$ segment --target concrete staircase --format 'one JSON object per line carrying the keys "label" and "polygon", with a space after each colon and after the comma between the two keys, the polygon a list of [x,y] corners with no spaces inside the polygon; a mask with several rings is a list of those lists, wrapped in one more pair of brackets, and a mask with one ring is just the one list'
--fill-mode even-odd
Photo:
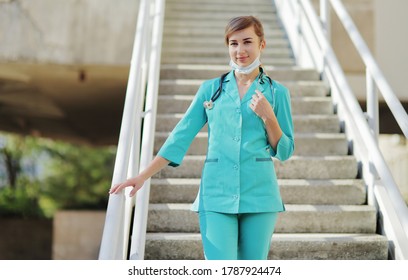
{"label": "concrete staircase", "polygon": [[[340,129],[339,121],[333,110],[329,90],[319,79],[319,75],[315,71],[296,67],[288,42],[278,20],[275,9],[269,0],[246,1],[242,0],[217,1],[167,0],[163,45],[162,62],[155,144],[156,153],[190,103],[199,86],[204,79],[214,78],[228,71],[228,52],[223,40],[224,26],[231,16],[252,14],[258,17],[264,22],[267,45],[262,60],[270,77],[285,84],[291,91],[293,115],[295,127],[296,153],[291,159],[283,163],[275,161],[276,168],[283,198],[287,211],[280,215],[273,238],[269,259],[387,259],[388,242],[385,237],[376,234],[377,215],[376,209],[366,204],[366,190],[363,182],[359,178],[358,164],[354,156],[349,154],[347,139]],[[145,259],[203,259],[197,215],[189,210],[198,190],[201,170],[207,147],[207,135],[205,127],[197,136],[182,164],[177,168],[168,167],[152,179]]]}

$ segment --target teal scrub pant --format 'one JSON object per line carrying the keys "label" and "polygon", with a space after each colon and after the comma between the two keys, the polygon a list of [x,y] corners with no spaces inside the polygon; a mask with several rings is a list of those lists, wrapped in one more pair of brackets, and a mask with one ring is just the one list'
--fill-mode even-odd
{"label": "teal scrub pant", "polygon": [[199,212],[200,228],[205,258],[208,260],[267,260],[272,236],[278,215],[279,214],[275,212],[255,213],[229,214],[207,211]]}

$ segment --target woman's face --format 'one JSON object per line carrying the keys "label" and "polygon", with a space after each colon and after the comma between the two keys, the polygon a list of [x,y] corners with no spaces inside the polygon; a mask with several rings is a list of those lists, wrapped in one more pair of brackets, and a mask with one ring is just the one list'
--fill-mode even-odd
{"label": "woman's face", "polygon": [[238,65],[244,67],[250,64],[259,56],[261,51],[265,48],[265,41],[260,42],[260,39],[256,33],[253,26],[235,32],[230,35],[228,44],[230,59]]}

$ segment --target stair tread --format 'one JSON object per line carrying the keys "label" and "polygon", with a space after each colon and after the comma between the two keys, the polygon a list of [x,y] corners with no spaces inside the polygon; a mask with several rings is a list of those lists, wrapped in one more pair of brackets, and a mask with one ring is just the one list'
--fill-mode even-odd
{"label": "stair tread", "polygon": [[[362,179],[324,179],[316,180],[296,179],[278,179],[278,183],[281,185],[303,185],[326,184],[335,185],[354,184],[357,182],[362,182]],[[199,184],[201,178],[166,178],[162,179],[158,178],[151,179],[151,184],[175,184],[182,185],[195,184]]]}
{"label": "stair tread", "polygon": [[[301,115],[293,115],[293,119],[309,119],[313,120],[326,119],[334,119],[338,121],[338,119],[337,115],[319,114],[303,114]],[[180,118],[185,114],[183,113],[159,113],[156,115],[160,118],[166,118],[173,117]]]}
{"label": "stair tread", "polygon": [[[298,132],[295,130],[294,136],[296,140],[296,148],[293,155],[310,156],[317,156],[340,155],[347,155],[348,151],[347,136],[343,133],[338,132],[332,133],[326,133],[320,132],[316,133],[306,132]],[[203,130],[197,133],[190,146],[187,152],[187,155],[206,155],[208,148],[208,131]],[[154,153],[157,153],[170,134],[170,131],[158,131],[156,133],[154,147]]]}
{"label": "stair tread", "polygon": [[[161,63],[161,73],[160,75],[163,80],[174,79],[182,77],[186,79],[200,77],[204,79],[217,77],[226,72],[230,71],[231,69],[229,65],[223,65],[215,64],[217,65],[203,64],[182,64],[178,63],[172,64]],[[270,77],[277,80],[283,80],[287,81],[294,80],[312,80],[316,81],[320,80],[320,76],[316,69],[307,68],[303,68],[296,66],[277,67],[265,66],[264,68]]]}
{"label": "stair tread", "polygon": [[[352,155],[303,155],[293,155],[292,157],[284,162],[274,159],[276,173],[278,178],[285,179],[354,179],[358,174],[358,164],[356,158]],[[161,170],[160,173],[154,176],[155,178],[162,177],[193,177],[197,178],[201,177],[203,163],[205,159],[205,155],[186,155],[183,160],[183,162],[178,168],[167,167]]]}
{"label": "stair tread", "polygon": [[[224,61],[226,65],[229,61],[229,59],[226,55],[224,59],[222,59],[219,57],[187,57],[182,56],[178,57],[163,57],[162,60],[165,63],[174,63],[178,62],[187,63],[205,63],[212,64],[216,62]],[[264,59],[263,58],[263,63],[267,65],[272,65],[285,66],[294,65],[295,63],[294,59],[290,57],[268,57]],[[210,40],[212,39],[207,39]]]}
{"label": "stair tread", "polygon": [[[293,259],[332,259],[347,260],[354,259],[358,260],[377,259],[387,260],[388,256],[388,242],[385,237],[377,234],[329,233],[293,233],[289,234],[279,233],[274,233],[268,257],[269,260],[278,259],[288,260]],[[175,233],[147,233],[146,238],[146,259],[205,259],[202,252],[201,237],[199,233]],[[187,251],[186,248],[192,248]]]}
{"label": "stair tread", "polygon": [[[331,114],[295,114],[294,116],[293,114],[293,119],[297,119],[295,118],[302,119],[307,119],[305,118],[312,119],[334,119],[338,120],[338,119],[337,115]],[[184,115],[184,113],[158,113],[157,116],[157,118],[162,118],[166,119],[171,118],[182,118]]]}
{"label": "stair tread", "polygon": [[[328,212],[332,213],[337,212],[375,212],[376,210],[374,206],[366,205],[323,205],[291,204],[285,204],[286,212]],[[172,210],[187,211],[191,211],[191,203],[149,203],[149,210],[164,211]]]}
{"label": "stair tread", "polygon": [[[283,201],[287,204],[325,205],[361,205],[366,204],[366,189],[363,180],[359,179],[317,180],[293,179],[278,179],[278,182]],[[150,199],[150,203],[193,203],[198,191],[201,179],[199,178],[168,178],[166,179],[152,179],[151,184]]]}
{"label": "stair tread", "polygon": [[[290,98],[294,101],[298,101],[307,102],[307,101],[312,102],[327,101],[331,100],[331,97],[327,96],[295,96]],[[160,95],[158,96],[158,100],[174,100],[191,101],[194,99],[194,95],[178,94],[173,94],[171,95]]]}
{"label": "stair tread", "polygon": [[[172,84],[183,85],[201,85],[207,79],[161,79],[159,84],[174,85]],[[284,83],[287,84],[306,85],[315,85],[324,86],[324,82],[320,81],[288,81]]]}
{"label": "stair tread", "polygon": [[[343,133],[337,132],[339,133],[333,133],[327,132],[329,133],[321,132],[316,133],[300,132],[296,133],[295,131],[294,135],[296,139],[302,138],[311,139],[309,138],[328,139],[346,139],[346,135]],[[171,132],[159,131],[161,132],[156,132],[155,135],[159,137],[167,137],[169,136]],[[203,132],[197,132],[196,138],[207,138],[208,136],[208,132],[201,131]]]}
{"label": "stair tread", "polygon": [[[375,233],[376,223],[376,211],[375,207],[366,205],[316,205],[294,204],[285,204],[286,211],[281,213],[276,224],[275,229],[275,233]],[[189,232],[199,232],[199,224],[197,214],[191,211],[191,203],[151,203],[149,207],[149,220],[147,224],[147,228],[148,232],[178,232],[182,231]]]}
{"label": "stair tread", "polygon": [[[290,161],[303,160],[332,160],[351,159],[355,159],[354,155],[342,155],[314,156],[297,156],[295,155],[285,161],[286,162]],[[204,155],[186,155],[183,160],[205,160],[206,156]],[[275,160],[279,163],[281,161]]]}
{"label": "stair tread", "polygon": [[[374,240],[382,241],[386,241],[386,237],[378,234],[364,233],[289,233],[291,234],[283,233],[275,233],[272,238],[272,240],[293,241],[304,242],[308,242],[312,241],[317,242],[332,242],[335,240],[341,240],[348,241],[353,240],[360,241],[369,239]],[[179,240],[201,240],[201,236],[200,233],[171,232],[148,232],[146,236],[148,240],[170,239]]]}
{"label": "stair tread", "polygon": [[[171,37],[163,37],[163,46],[184,46],[187,44],[192,47],[202,46],[203,43],[209,46],[217,46],[221,48],[225,46],[223,41],[219,37],[215,38],[209,37],[194,37],[194,38],[187,36],[182,37],[178,36]],[[268,47],[288,47],[288,44],[285,38],[275,38],[268,41]],[[211,65],[215,64],[220,63],[220,60],[207,64]],[[183,63],[180,61],[175,61],[172,63]]]}
{"label": "stair tread", "polygon": [[[180,79],[175,77],[171,79],[162,79],[159,84],[159,97],[163,96],[174,95],[187,95],[194,96],[201,85],[206,79]],[[291,80],[283,81],[277,81],[280,82],[289,89],[292,98],[297,97],[325,97],[330,98],[328,89],[326,85],[321,81],[311,80],[307,80],[296,82]],[[220,75],[215,75],[208,79],[215,78]]]}

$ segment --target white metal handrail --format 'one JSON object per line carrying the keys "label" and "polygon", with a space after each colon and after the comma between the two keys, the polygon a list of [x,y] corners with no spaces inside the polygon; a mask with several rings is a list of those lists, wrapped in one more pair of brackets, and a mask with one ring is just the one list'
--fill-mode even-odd
{"label": "white metal handrail", "polygon": [[[123,114],[113,174],[112,185],[124,181],[128,177],[135,176],[140,168],[144,168],[152,157],[153,148],[159,77],[162,35],[164,12],[164,0],[140,0],[138,18],[133,48]],[[118,195],[110,195],[107,210],[99,254],[99,259],[126,259],[137,254],[138,258],[144,258],[144,250],[146,226],[150,181],[147,181],[142,189],[137,195],[137,202],[133,224],[131,220],[132,212],[136,200],[128,197],[129,189]],[[142,251],[131,249],[134,253],[129,253],[129,236],[131,229],[136,238],[132,238],[131,248],[139,248],[144,247]],[[143,113],[143,106],[146,94],[146,104]],[[144,116],[143,131],[141,124]],[[134,225],[132,230],[130,224]]]}
{"label": "white metal handrail", "polygon": [[[152,160],[154,147],[154,137],[156,121],[157,106],[159,85],[162,40],[165,4],[165,0],[156,0],[156,3],[153,15],[152,44],[150,48],[149,74],[148,72],[149,81],[147,89],[144,121],[143,134],[141,146],[142,151],[140,159],[140,170],[145,169]],[[134,218],[130,252],[129,259],[135,259],[140,260],[144,259],[145,246],[147,222],[150,188],[150,178],[144,185],[142,189],[138,191],[136,198],[136,205]]]}
{"label": "white metal handrail", "polygon": [[[375,119],[376,110],[372,108],[369,116],[373,125],[372,131],[347,81],[344,73],[327,39],[330,33],[322,28],[330,26],[328,19],[328,1],[321,1],[322,24],[309,0],[274,0],[290,40],[296,57],[301,66],[311,66],[317,68],[323,74],[331,89],[333,98],[338,111],[339,116],[345,123],[347,136],[355,147],[354,152],[363,164],[363,177],[368,185],[369,194],[369,203],[378,207],[383,219],[382,223],[382,229],[394,247],[390,252],[393,258],[400,259],[408,259],[408,209],[378,146],[376,126],[378,127],[378,123]],[[355,46],[364,56],[369,75],[367,79],[368,89],[372,93],[374,80],[390,107],[393,107],[392,111],[399,119],[399,123],[403,131],[408,118],[400,110],[396,104],[400,103],[391,90],[367,48],[360,48],[362,39],[355,25],[350,23],[352,18],[343,16],[348,13],[339,0],[330,0],[332,4],[335,3],[336,9],[340,14],[340,20],[347,25],[346,31],[352,34],[356,42]],[[378,106],[378,98],[370,100],[374,108]]]}

